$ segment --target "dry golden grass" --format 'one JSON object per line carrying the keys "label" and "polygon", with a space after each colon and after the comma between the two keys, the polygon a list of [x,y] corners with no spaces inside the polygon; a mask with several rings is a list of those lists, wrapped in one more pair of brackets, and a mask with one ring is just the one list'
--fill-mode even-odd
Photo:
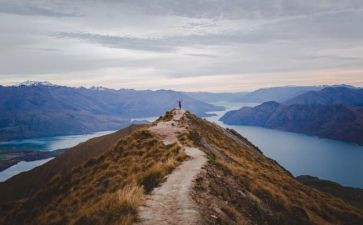
{"label": "dry golden grass", "polygon": [[[249,224],[276,224],[280,225],[315,224],[353,224],[361,225],[363,220],[363,211],[353,207],[340,199],[316,190],[302,184],[293,178],[291,174],[273,160],[267,158],[254,146],[244,138],[232,131],[228,131],[195,116],[187,112],[181,121],[187,129],[187,133],[178,134],[179,141],[185,145],[197,147],[206,152],[209,162],[196,180],[193,195],[194,200],[199,204],[207,224],[226,224],[230,225]],[[113,225],[131,225],[137,218],[137,208],[144,202],[144,194],[149,192],[163,181],[167,175],[187,157],[179,144],[165,145],[144,127],[133,131],[131,134],[120,139],[112,150],[89,160],[75,169],[69,174],[53,178],[49,184],[38,192],[35,196],[5,205],[0,210],[0,224],[55,225],[67,224],[76,225],[108,224]],[[171,112],[158,120],[167,121],[171,119]]]}
{"label": "dry golden grass", "polygon": [[[205,174],[201,174],[195,187],[196,193],[194,197],[196,201],[204,207],[206,220],[212,224],[238,224],[237,221],[244,221],[249,224],[363,224],[363,211],[348,204],[342,200],[326,193],[321,192],[304,185],[297,181],[289,172],[272,160],[266,157],[254,146],[242,137],[199,118],[187,112],[186,117],[191,127],[188,137],[193,143],[208,154],[209,162]],[[214,214],[216,218],[209,216]]]}
{"label": "dry golden grass", "polygon": [[59,176],[54,178],[47,187],[31,198],[5,205],[1,210],[0,224],[34,224],[38,225],[47,224],[72,224],[77,225],[88,224],[120,224],[125,225],[132,224],[137,218],[137,209],[143,202],[144,194],[149,192],[163,181],[164,177],[184,160],[186,156],[182,147],[176,144],[166,146],[150,133],[146,128],[139,128],[127,136],[120,139],[113,150],[89,160],[66,176]]}
{"label": "dry golden grass", "polygon": [[92,158],[100,155],[113,149],[121,137],[128,135],[135,129],[140,129],[143,125],[133,125],[113,133],[99,137],[93,138],[76,146],[69,149],[61,155],[45,164],[44,164],[29,171],[19,174],[4,182],[0,182],[0,203],[26,198],[32,196],[41,189],[48,185],[48,182],[55,176],[60,175],[64,175],[71,172],[75,168]]}
{"label": "dry golden grass", "polygon": [[172,120],[174,116],[173,113],[173,111],[170,111],[166,112],[164,116],[160,116],[157,120],[152,123],[155,124],[161,121],[167,122],[168,121]]}
{"label": "dry golden grass", "polygon": [[144,191],[143,187],[135,184],[129,184],[114,193],[108,194],[103,197],[98,203],[98,204],[84,209],[84,216],[77,220],[76,224],[104,224],[127,225],[131,224],[135,221],[137,213],[137,208],[143,204],[144,200]]}

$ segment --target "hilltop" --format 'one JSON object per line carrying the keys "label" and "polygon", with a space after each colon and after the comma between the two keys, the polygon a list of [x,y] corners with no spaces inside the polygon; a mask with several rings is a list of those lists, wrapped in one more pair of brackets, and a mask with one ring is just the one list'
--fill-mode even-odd
{"label": "hilltop", "polygon": [[[8,197],[4,202],[5,195],[1,196],[0,224],[38,224],[149,224],[153,225],[166,224],[277,224],[281,225],[302,224],[363,224],[363,210],[355,207],[339,198],[302,184],[276,162],[264,156],[262,152],[246,139],[233,130],[225,129],[182,110],[172,110],[151,124],[136,126],[108,137],[101,137],[82,144],[84,153],[90,148],[94,154],[84,157],[69,157],[50,161],[44,165],[42,171],[57,167],[53,175],[47,177],[35,170],[14,177],[0,186],[0,191],[16,188],[34,190],[21,196]],[[46,184],[38,186],[36,191],[32,183],[23,188],[20,183],[11,180],[30,178],[37,175]],[[79,155],[80,145],[72,150],[73,155]],[[62,166],[70,158],[74,160],[71,165]],[[92,148],[94,140],[98,140],[97,147]]]}

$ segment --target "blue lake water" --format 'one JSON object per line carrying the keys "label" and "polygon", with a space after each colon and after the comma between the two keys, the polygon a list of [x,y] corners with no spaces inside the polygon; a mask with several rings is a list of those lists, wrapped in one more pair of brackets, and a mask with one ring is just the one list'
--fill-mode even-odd
{"label": "blue lake water", "polygon": [[[217,120],[226,112],[215,112],[217,116],[205,118],[210,121],[215,122],[223,127],[232,128],[248,139],[263,151],[265,155],[277,161],[295,176],[302,175],[309,175],[316,176],[322,179],[328,179],[339,183],[345,186],[358,187],[363,188],[363,147],[355,144],[310,136],[306,135],[263,128],[250,126],[239,126],[227,125]],[[215,103],[218,105],[223,105],[229,110],[240,108],[243,104],[227,103]],[[253,106],[257,104],[253,103],[243,105]]]}
{"label": "blue lake water", "polygon": [[[246,137],[263,151],[265,155],[277,161],[295,176],[308,174],[317,177],[334,181],[346,186],[358,187],[363,188],[363,146],[361,146],[349,143],[288,132],[249,126],[233,126],[224,124],[218,120],[226,111],[239,108],[243,106],[255,106],[257,103],[247,103],[241,104],[222,102],[214,104],[226,106],[227,110],[220,112],[214,112],[218,115],[205,118],[210,121],[215,122],[223,127],[233,128],[242,135]],[[111,133],[111,131],[82,135],[62,136],[20,140],[0,143],[0,149],[9,147],[21,149],[26,149],[30,147],[40,151],[49,151],[64,148],[68,148],[91,138]],[[18,173],[29,169],[46,162],[44,159],[31,162],[20,162],[12,167],[0,172],[0,181]],[[147,118],[136,118],[136,120],[141,120],[154,121],[157,117],[151,117]]]}
{"label": "blue lake water", "polygon": [[[103,131],[101,132],[96,132],[88,134],[80,135],[75,135],[59,136],[38,138],[26,139],[17,140],[4,142],[0,142],[0,154],[2,150],[9,149],[23,151],[23,150],[30,151],[51,151],[59,149],[69,148],[74,146],[80,143],[88,140],[92,138],[108,134],[115,131]],[[43,164],[47,162],[53,158],[45,159],[27,162],[25,161],[21,161],[14,165],[0,172],[0,182],[4,181],[13,176],[21,172],[30,170],[35,167]]]}
{"label": "blue lake water", "polygon": [[0,173],[0,182],[3,181],[4,181],[17,174],[21,172],[27,171],[32,169],[49,161],[54,158],[50,158],[46,159],[38,160],[28,162],[22,161],[12,166],[1,172]]}
{"label": "blue lake water", "polygon": [[39,151],[51,151],[59,149],[69,148],[74,146],[91,138],[100,136],[108,134],[115,131],[103,131],[101,132],[96,132],[88,134],[78,135],[57,136],[51,137],[34,138],[28,139],[23,139],[4,142],[0,142],[0,151],[6,149],[20,150]]}

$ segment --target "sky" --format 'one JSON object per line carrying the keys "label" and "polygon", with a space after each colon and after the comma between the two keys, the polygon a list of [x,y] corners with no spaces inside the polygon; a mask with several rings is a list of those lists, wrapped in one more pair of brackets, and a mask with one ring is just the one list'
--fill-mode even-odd
{"label": "sky", "polygon": [[69,86],[102,86],[112,88],[157,89],[169,89],[189,91],[212,91],[217,92],[248,91],[263,87],[295,85],[349,84],[363,87],[363,0],[185,0],[71,0],[67,1],[45,0],[0,0],[0,85],[9,85],[28,80],[46,81]]}

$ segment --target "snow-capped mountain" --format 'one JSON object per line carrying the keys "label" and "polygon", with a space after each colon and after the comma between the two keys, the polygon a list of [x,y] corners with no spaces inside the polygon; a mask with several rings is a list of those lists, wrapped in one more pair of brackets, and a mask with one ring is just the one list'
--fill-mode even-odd
{"label": "snow-capped mountain", "polygon": [[42,85],[43,86],[58,86],[56,85],[46,81],[33,81],[27,80],[29,81],[22,82],[18,84],[14,85],[15,86],[38,86]]}

